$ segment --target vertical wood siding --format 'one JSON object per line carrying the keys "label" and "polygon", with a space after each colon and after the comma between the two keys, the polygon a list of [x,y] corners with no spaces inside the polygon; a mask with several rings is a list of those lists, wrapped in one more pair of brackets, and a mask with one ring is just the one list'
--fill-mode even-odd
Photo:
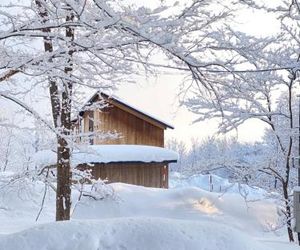
{"label": "vertical wood siding", "polygon": [[[94,111],[94,131],[105,132],[116,132],[120,134],[119,138],[115,139],[108,139],[104,140],[96,139],[94,144],[126,144],[149,145],[163,147],[164,145],[164,129],[163,129],[152,124],[121,109],[117,107],[113,106],[100,111],[100,110]],[[88,121],[90,116],[89,112],[85,112],[83,117],[85,125],[85,132],[88,132]]]}
{"label": "vertical wood siding", "polygon": [[120,182],[137,185],[141,185],[147,187],[168,188],[168,166],[163,163],[110,163],[106,164],[102,163],[97,163],[93,166],[89,166],[86,164],[82,164],[77,167],[78,169],[83,170],[90,169],[93,176],[93,178],[97,179],[108,180],[108,183]]}

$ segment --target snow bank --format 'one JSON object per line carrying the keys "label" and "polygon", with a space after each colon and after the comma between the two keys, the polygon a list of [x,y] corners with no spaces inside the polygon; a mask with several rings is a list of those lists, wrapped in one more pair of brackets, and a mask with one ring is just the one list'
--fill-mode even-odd
{"label": "snow bank", "polygon": [[[171,150],[164,148],[152,146],[138,145],[89,145],[91,146],[86,146],[74,151],[72,154],[71,160],[73,167],[83,163],[99,163],[122,162],[156,162],[173,161],[177,161],[178,157],[177,153]],[[56,164],[56,153],[50,150],[44,150],[36,153],[34,157],[34,161],[37,166],[43,166],[52,165]]]}
{"label": "snow bank", "polygon": [[173,189],[163,189],[149,188],[120,183],[109,184],[114,190],[118,197],[118,201],[110,200],[95,202],[90,199],[86,199],[79,203],[73,214],[72,218],[83,220],[83,219],[96,220],[100,218],[133,217],[155,217],[173,219],[204,221],[208,221],[231,226],[238,230],[244,231],[255,236],[260,236],[262,231],[269,230],[272,224],[275,228],[278,217],[276,207],[272,201],[259,201],[246,204],[244,199],[238,194],[232,193],[221,195],[217,193],[210,192],[194,187],[185,187]]}
{"label": "snow bank", "polygon": [[85,249],[92,250],[106,250],[110,249],[119,250],[182,250],[180,249],[197,250],[269,250],[265,246],[254,240],[244,233],[224,225],[209,222],[174,220],[158,218],[119,218],[117,219],[111,219],[92,221],[77,221],[45,224],[24,231],[0,238],[0,249],[14,249],[31,250],[35,249],[44,250],[81,250]]}
{"label": "snow bank", "polygon": [[207,191],[194,187],[183,187],[171,189],[157,189],[118,183],[107,185],[114,190],[115,196],[97,201],[88,197],[84,197],[77,203],[79,192],[73,188],[72,192],[73,210],[71,222],[54,223],[55,215],[55,193],[49,189],[45,200],[44,208],[37,223],[35,221],[43,196],[44,184],[36,181],[30,183],[30,179],[25,179],[21,182],[7,185],[11,175],[4,175],[0,175],[0,184],[2,192],[0,192],[0,249],[11,250],[19,249],[26,250],[75,250],[112,249],[179,250],[183,249],[194,250],[293,250],[299,249],[297,245],[288,243],[285,228],[275,234],[270,230],[277,226],[278,215],[276,205],[271,201],[264,200],[248,203],[237,193],[227,193],[223,194]]}
{"label": "snow bank", "polygon": [[223,178],[219,176],[212,174],[197,174],[190,176],[186,176],[177,172],[172,172],[170,176],[169,184],[170,188],[190,187],[191,186],[198,187],[205,190],[213,192],[222,193],[236,193],[241,195],[249,200],[262,199],[266,198],[268,193],[264,190],[260,188],[256,187],[251,187],[247,185],[243,184],[233,183],[229,182],[228,179]]}

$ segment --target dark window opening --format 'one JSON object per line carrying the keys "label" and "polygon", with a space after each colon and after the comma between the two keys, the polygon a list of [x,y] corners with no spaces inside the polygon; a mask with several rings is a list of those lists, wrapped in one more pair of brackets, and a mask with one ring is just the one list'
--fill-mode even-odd
{"label": "dark window opening", "polygon": [[[90,112],[89,113],[89,132],[92,132],[90,133],[94,132],[94,112],[92,111]],[[90,134],[92,135],[89,135],[89,142],[92,146],[94,143],[94,134]]]}

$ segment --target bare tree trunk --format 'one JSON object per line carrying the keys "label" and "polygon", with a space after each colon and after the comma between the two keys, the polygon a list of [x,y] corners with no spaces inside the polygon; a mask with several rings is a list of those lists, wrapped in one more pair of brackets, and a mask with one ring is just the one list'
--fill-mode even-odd
{"label": "bare tree trunk", "polygon": [[7,141],[5,156],[5,160],[3,168],[4,173],[5,172],[8,165],[10,152],[11,142],[11,134],[9,134],[8,143]]}
{"label": "bare tree trunk", "polygon": [[291,222],[291,218],[292,218],[290,202],[291,202],[288,195],[288,187],[286,183],[283,183],[283,194],[285,201],[285,212],[287,220],[287,228],[289,240],[290,242],[294,242],[294,237]]}
{"label": "bare tree trunk", "polygon": [[[293,144],[293,139],[292,135],[289,136],[289,141],[286,160],[286,172],[285,181],[283,184],[283,191],[284,195],[286,212],[287,220],[287,229],[290,242],[294,242],[294,237],[292,228],[291,223],[292,215],[291,213],[290,200],[288,196],[288,189],[290,177],[291,162],[290,161],[292,152]],[[292,131],[294,127],[293,117],[292,100],[292,89],[293,83],[296,78],[296,74],[290,81],[289,87],[288,90],[288,96],[289,100],[288,101],[288,105],[290,121],[290,129],[291,129],[290,133],[292,133]]]}
{"label": "bare tree trunk", "polygon": [[57,171],[57,181],[56,204],[56,221],[66,220],[70,220],[71,198],[71,181],[70,160],[70,149],[67,143],[64,138],[58,138],[58,145],[57,152],[58,156]]}
{"label": "bare tree trunk", "polygon": [[[49,91],[51,103],[52,113],[55,128],[59,127],[58,126],[58,121],[60,114],[59,110],[60,110],[60,100],[58,91],[58,87],[56,81],[52,78],[49,77]],[[43,5],[40,0],[36,0],[35,2],[38,8],[38,13],[41,18],[41,23],[46,23],[48,20],[48,14],[46,9]],[[53,44],[51,38],[44,37],[44,50],[47,52],[52,53],[53,51]],[[49,33],[51,32],[51,28],[44,28],[41,30],[45,33]],[[49,63],[53,60],[49,59]]]}
{"label": "bare tree trunk", "polygon": [[294,242],[293,230],[292,229],[291,222],[292,216],[291,211],[290,200],[288,194],[288,187],[290,176],[290,163],[291,153],[293,142],[292,137],[289,138],[289,143],[287,155],[286,160],[286,178],[282,185],[283,187],[283,194],[285,202],[285,211],[287,219],[287,227],[288,235],[290,242]]}
{"label": "bare tree trunk", "polygon": [[[71,131],[71,118],[72,96],[73,85],[71,81],[67,80],[69,81],[64,82],[64,90],[61,97],[62,98],[61,105],[61,120],[62,132],[65,138],[59,138],[58,139],[58,154],[57,177],[57,183],[56,206],[56,219],[57,221],[70,219],[71,203],[71,175],[70,152],[70,148],[66,140],[67,136],[69,138]],[[68,47],[68,56],[64,70],[65,74],[69,76],[73,70],[72,56],[74,52],[72,49],[72,43],[74,39],[74,29],[70,27],[66,27],[66,36],[71,43],[67,45]],[[73,21],[74,17],[71,7],[67,5],[68,13],[66,17],[66,21]]]}
{"label": "bare tree trunk", "polygon": [[[57,181],[56,204],[56,220],[58,221],[70,219],[71,202],[71,176],[70,153],[70,148],[66,139],[70,135],[71,123],[71,106],[72,86],[71,82],[64,83],[64,91],[60,95],[56,80],[50,77],[49,78],[49,91],[54,125],[59,134],[57,134]],[[46,9],[40,0],[35,0],[38,10],[38,11],[43,23],[48,22],[48,14]],[[44,48],[46,52],[53,52],[53,46],[51,38],[44,37]],[[68,74],[72,72],[72,61],[71,59],[73,52],[70,48],[69,50],[67,64],[64,71]],[[66,30],[66,38],[67,36],[72,42],[74,38],[74,32],[73,28],[67,27]],[[73,21],[73,15],[71,14],[66,17],[66,21]],[[50,28],[45,28],[41,31],[47,33],[51,32]]]}
{"label": "bare tree trunk", "polygon": [[[269,117],[270,123],[271,121],[270,125],[276,136],[277,141],[280,147],[281,152],[285,155],[285,177],[282,177],[281,181],[283,189],[283,195],[285,206],[285,214],[287,221],[287,228],[289,240],[290,242],[294,242],[294,237],[292,228],[291,223],[292,216],[290,202],[291,202],[288,195],[288,188],[290,179],[290,175],[291,165],[290,161],[292,153],[293,143],[293,139],[292,135],[289,135],[289,140],[288,144],[286,148],[282,145],[284,145],[281,140],[281,139],[276,132],[276,128],[275,127],[272,123],[272,119],[273,118]],[[292,98],[292,91],[293,83],[296,78],[296,75],[294,74],[292,79],[291,77],[288,87],[288,101],[289,123],[290,132],[293,130],[294,126],[293,121]],[[271,111],[271,107],[269,104],[269,111]],[[268,103],[270,103],[270,101],[268,98]]]}

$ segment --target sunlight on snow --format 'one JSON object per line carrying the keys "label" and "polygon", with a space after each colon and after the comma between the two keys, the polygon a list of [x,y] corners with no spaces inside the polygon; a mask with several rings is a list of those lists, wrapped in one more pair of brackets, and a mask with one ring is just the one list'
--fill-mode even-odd
{"label": "sunlight on snow", "polygon": [[193,208],[202,212],[202,213],[211,214],[221,214],[221,213],[214,205],[211,201],[206,198],[202,198],[193,203]]}

